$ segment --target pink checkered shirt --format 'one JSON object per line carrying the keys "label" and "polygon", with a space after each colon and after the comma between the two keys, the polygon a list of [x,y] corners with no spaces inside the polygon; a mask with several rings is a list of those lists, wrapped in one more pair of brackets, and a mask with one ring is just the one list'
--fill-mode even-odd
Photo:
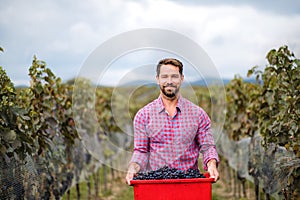
{"label": "pink checkered shirt", "polygon": [[180,95],[177,105],[177,110],[174,117],[169,116],[164,107],[161,97],[153,101],[137,112],[134,121],[134,151],[130,162],[135,162],[140,165],[142,171],[158,169],[166,165],[170,167],[182,170],[186,170],[190,168],[198,169],[198,159],[200,151],[203,155],[203,168],[207,170],[206,164],[211,159],[216,159],[218,164],[219,160],[210,127],[210,120],[205,111],[191,102],[181,96]]}

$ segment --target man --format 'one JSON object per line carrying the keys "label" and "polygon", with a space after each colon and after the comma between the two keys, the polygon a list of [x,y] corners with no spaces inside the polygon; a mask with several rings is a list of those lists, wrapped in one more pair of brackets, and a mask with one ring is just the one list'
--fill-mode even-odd
{"label": "man", "polygon": [[200,151],[203,155],[203,168],[208,171],[211,177],[216,181],[220,178],[217,168],[219,160],[218,156],[210,128],[210,120],[205,111],[180,95],[180,87],[184,79],[182,63],[178,60],[173,58],[168,58],[159,61],[156,71],[157,72],[156,79],[160,89],[160,94],[159,98],[153,101],[138,111],[134,119],[134,150],[133,155],[129,164],[126,180],[128,185],[138,171],[156,170],[166,165],[172,168],[183,170],[194,169],[198,169],[198,159]]}

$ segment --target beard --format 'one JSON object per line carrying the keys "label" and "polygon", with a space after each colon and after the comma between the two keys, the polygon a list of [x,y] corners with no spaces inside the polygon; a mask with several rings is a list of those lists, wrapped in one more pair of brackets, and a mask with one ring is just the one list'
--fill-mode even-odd
{"label": "beard", "polygon": [[[179,91],[179,87],[176,87],[176,86],[172,84],[169,84],[165,86],[160,86],[160,88],[163,94],[167,97],[173,99],[177,95]],[[166,87],[172,87],[176,89],[174,90],[170,90],[168,89],[167,91]]]}

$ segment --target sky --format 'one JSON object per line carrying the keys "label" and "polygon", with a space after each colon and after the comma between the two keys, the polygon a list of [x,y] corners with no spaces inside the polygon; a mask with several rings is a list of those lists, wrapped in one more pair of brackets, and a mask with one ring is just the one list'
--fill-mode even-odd
{"label": "sky", "polygon": [[[5,51],[0,53],[0,64],[5,70],[15,85],[29,85],[28,70],[35,54],[38,59],[45,61],[51,70],[65,81],[77,77],[86,69],[85,65],[99,49],[106,47],[105,45],[112,45],[109,50],[114,57],[110,57],[111,61],[108,67],[99,71],[96,65],[88,71],[93,75],[93,69],[97,70],[95,81],[108,85],[113,85],[130,77],[143,78],[139,69],[143,68],[144,72],[154,77],[154,68],[152,68],[160,58],[173,56],[184,60],[184,64],[193,66],[189,59],[175,52],[173,48],[180,48],[180,45],[171,46],[171,44],[181,43],[175,39],[165,38],[169,45],[170,49],[151,48],[151,43],[156,43],[153,38],[146,46],[139,44],[138,48],[130,46],[135,40],[135,34],[125,35],[129,32],[138,34],[140,30],[150,29],[171,31],[199,45],[213,64],[215,69],[221,78],[232,79],[236,74],[245,77],[249,69],[257,65],[263,67],[267,64],[265,57],[268,51],[274,48],[278,49],[281,45],[286,45],[295,53],[296,57],[300,58],[300,0],[278,0],[268,1],[256,0],[242,1],[206,0],[202,1],[190,0],[140,0],[88,0],[84,1],[72,0],[0,0],[0,45]],[[114,43],[119,36],[127,35],[119,43]],[[104,50],[96,56],[101,57],[108,57]],[[193,76],[193,71],[187,70],[185,74]],[[187,54],[192,53],[193,49],[187,49]],[[144,38],[142,34],[137,36],[139,40]],[[209,71],[210,67],[201,67],[205,69]],[[118,51],[120,55],[112,54]]]}

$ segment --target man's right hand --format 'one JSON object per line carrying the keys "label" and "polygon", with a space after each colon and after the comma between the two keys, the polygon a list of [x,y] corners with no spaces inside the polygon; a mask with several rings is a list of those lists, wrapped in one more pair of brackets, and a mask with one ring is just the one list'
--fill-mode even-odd
{"label": "man's right hand", "polygon": [[137,173],[140,171],[140,167],[139,164],[135,163],[131,163],[128,168],[128,171],[126,177],[126,182],[129,186],[130,184],[130,182],[136,174]]}

